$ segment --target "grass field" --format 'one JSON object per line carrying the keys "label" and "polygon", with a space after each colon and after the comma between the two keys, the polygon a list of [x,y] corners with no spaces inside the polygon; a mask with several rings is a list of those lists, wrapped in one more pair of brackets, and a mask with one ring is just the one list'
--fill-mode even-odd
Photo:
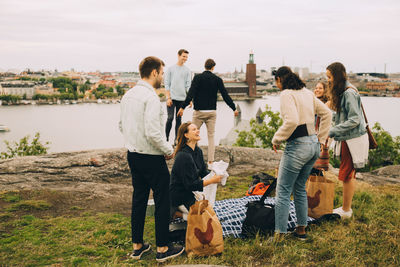
{"label": "grass field", "polygon": [[[153,245],[152,252],[137,262],[126,257],[132,248],[130,234],[130,217],[125,215],[88,210],[76,205],[68,207],[59,205],[57,200],[65,198],[65,194],[53,191],[14,191],[16,192],[0,192],[0,266],[35,266],[42,265],[65,266],[153,266],[158,264],[155,260],[154,220],[151,216],[146,218],[145,239]],[[311,226],[308,230],[310,238],[305,242],[288,238],[276,243],[270,243],[267,238],[257,238],[249,240],[244,240],[229,238],[225,240],[225,249],[222,255],[199,258],[188,258],[184,255],[171,260],[166,264],[210,264],[230,266],[261,266],[270,265],[285,266],[289,265],[308,266],[400,266],[400,185],[375,187],[365,184],[360,184],[354,198],[353,207],[354,215],[353,219],[337,222],[331,222],[318,226]],[[217,199],[242,197],[251,181],[251,177],[229,177],[226,187],[220,187],[217,194]],[[335,206],[340,205],[342,188],[339,183],[336,189]]]}

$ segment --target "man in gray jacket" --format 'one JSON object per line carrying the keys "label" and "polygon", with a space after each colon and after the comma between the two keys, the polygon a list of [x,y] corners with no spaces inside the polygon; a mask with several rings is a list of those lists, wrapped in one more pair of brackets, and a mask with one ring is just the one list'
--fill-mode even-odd
{"label": "man in gray jacket", "polygon": [[150,250],[150,244],[143,242],[143,234],[146,210],[150,189],[152,189],[155,206],[155,222],[157,251],[156,260],[162,262],[170,258],[180,255],[185,249],[181,246],[168,245],[170,200],[169,191],[170,175],[165,160],[173,158],[173,149],[166,141],[164,127],[164,112],[155,89],[160,87],[163,77],[163,61],[155,57],[146,57],[139,65],[141,80],[122,97],[121,104],[120,129],[124,138],[125,146],[128,150],[128,162],[132,176],[133,193],[131,218],[133,250],[131,257],[139,260],[143,254]]}

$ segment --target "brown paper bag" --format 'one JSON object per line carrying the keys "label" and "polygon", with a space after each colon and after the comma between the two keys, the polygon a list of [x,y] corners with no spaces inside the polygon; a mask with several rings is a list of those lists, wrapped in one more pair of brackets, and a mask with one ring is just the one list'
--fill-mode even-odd
{"label": "brown paper bag", "polygon": [[334,195],[335,186],[334,182],[327,179],[323,176],[317,176],[311,175],[308,180],[306,184],[307,197],[308,201],[308,216],[314,218],[318,218],[325,214],[332,213],[333,209]]}
{"label": "brown paper bag", "polygon": [[186,242],[185,246],[187,255],[190,257],[194,255],[200,256],[204,256],[222,253],[224,246],[222,231],[222,227],[213,209],[209,204],[208,200],[202,200],[200,201],[196,201],[191,207],[188,215],[186,237]]}

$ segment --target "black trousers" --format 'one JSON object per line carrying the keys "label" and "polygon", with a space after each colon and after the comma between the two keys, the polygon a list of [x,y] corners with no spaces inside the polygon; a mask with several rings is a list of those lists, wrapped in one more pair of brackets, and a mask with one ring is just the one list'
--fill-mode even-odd
{"label": "black trousers", "polygon": [[146,211],[149,194],[151,188],[153,192],[153,196],[155,204],[155,227],[156,245],[160,247],[168,245],[170,206],[170,195],[169,191],[170,177],[169,171],[164,156],[160,155],[153,155],[134,153],[128,151],[127,157],[132,176],[132,183],[134,190],[132,200],[131,227],[132,225],[132,243],[143,243],[143,235]]}
{"label": "black trousers", "polygon": [[174,117],[174,110],[175,112],[175,119],[176,117],[175,126],[175,138],[176,140],[178,130],[181,124],[181,117],[179,116],[177,116],[177,114],[182,105],[184,101],[172,100],[172,104],[169,108],[167,105],[167,110],[168,116],[166,124],[166,133],[167,141],[169,140],[169,136],[171,128],[172,128],[172,124]]}

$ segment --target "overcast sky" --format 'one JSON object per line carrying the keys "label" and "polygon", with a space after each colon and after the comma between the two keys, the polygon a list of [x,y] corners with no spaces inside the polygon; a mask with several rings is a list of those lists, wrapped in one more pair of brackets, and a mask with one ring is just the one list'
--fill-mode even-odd
{"label": "overcast sky", "polygon": [[231,0],[227,1],[209,0],[67,0],[0,0],[0,70],[32,68],[36,69],[80,70],[89,71],[137,71],[140,60],[149,55],[159,56],[168,66],[176,63],[177,49],[184,48],[190,51],[187,67],[195,71],[202,70],[206,58],[215,58],[217,72],[234,71],[247,63],[249,51],[253,49],[258,70],[285,64],[290,66],[309,67],[314,72],[323,71],[327,65],[335,61],[342,61],[349,71],[360,72],[383,72],[385,62],[388,72],[400,72],[400,0],[341,0],[337,1],[305,0],[280,1],[276,0]]}

